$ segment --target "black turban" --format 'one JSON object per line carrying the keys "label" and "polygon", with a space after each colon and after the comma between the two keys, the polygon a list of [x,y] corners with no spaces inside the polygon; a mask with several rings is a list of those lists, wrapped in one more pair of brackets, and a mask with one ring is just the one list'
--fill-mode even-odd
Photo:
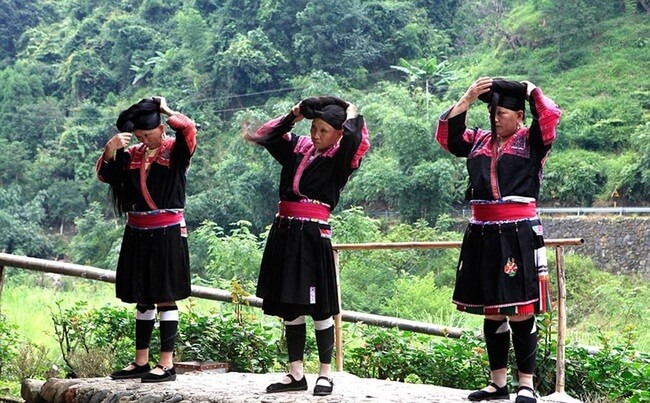
{"label": "black turban", "polygon": [[525,84],[515,81],[500,79],[494,79],[490,91],[480,95],[479,99],[489,104],[491,108],[495,106],[500,106],[514,111],[525,110],[525,101],[527,88]]}
{"label": "black turban", "polygon": [[116,123],[118,130],[122,132],[132,132],[135,130],[149,130],[158,127],[161,123],[160,106],[159,102],[153,98],[145,98],[120,113]]}
{"label": "black turban", "polygon": [[326,122],[334,128],[338,130],[342,129],[343,124],[347,118],[346,114],[347,102],[340,98],[329,96],[323,96],[304,99],[300,104],[300,112],[305,118],[310,119],[320,118]]}
{"label": "black turban", "polygon": [[525,102],[527,91],[527,86],[519,82],[501,79],[494,79],[492,83],[490,91],[480,95],[479,99],[489,104],[491,130],[492,134],[496,135],[496,126],[495,121],[496,107],[500,106],[513,111],[525,111]]}

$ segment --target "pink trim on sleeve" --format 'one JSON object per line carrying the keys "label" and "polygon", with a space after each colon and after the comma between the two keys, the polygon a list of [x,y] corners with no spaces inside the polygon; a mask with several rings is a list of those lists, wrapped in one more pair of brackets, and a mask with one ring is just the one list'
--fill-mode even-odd
{"label": "pink trim on sleeve", "polygon": [[448,119],[439,119],[435,135],[436,140],[441,146],[445,151],[449,151],[448,146],[449,127],[448,123]]}
{"label": "pink trim on sleeve", "polygon": [[257,130],[255,134],[255,137],[259,138],[268,136],[272,130],[273,130],[278,126],[279,126],[285,117],[286,116],[281,116],[268,121],[259,128]]}
{"label": "pink trim on sleeve", "polygon": [[175,130],[180,130],[185,139],[185,141],[188,147],[190,154],[193,154],[196,148],[196,127],[195,122],[188,117],[180,113],[175,113],[168,117],[167,123]]}
{"label": "pink trim on sleeve", "polygon": [[538,114],[538,120],[544,146],[552,143],[556,137],[556,128],[559,122],[562,112],[552,99],[544,96],[540,88],[535,88],[530,95],[533,97]]}
{"label": "pink trim on sleeve", "polygon": [[362,158],[366,154],[370,147],[369,134],[365,121],[361,130],[361,141],[351,161],[350,166],[353,169],[358,169]]}

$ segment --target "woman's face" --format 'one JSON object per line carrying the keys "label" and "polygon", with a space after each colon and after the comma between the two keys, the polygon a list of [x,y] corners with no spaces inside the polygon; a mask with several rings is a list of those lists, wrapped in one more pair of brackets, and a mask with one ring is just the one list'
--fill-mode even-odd
{"label": "woman's face", "polygon": [[516,132],[523,122],[523,111],[515,111],[502,107],[498,106],[496,110],[495,117],[496,133],[499,138],[508,138]]}
{"label": "woman's face", "polygon": [[320,118],[316,118],[312,120],[310,133],[313,144],[318,151],[324,151],[336,143],[342,135],[342,130],[338,130],[334,128],[329,124]]}
{"label": "woman's face", "polygon": [[157,128],[146,130],[138,129],[134,130],[133,134],[134,134],[138,141],[146,145],[148,148],[153,149],[158,148],[162,143],[165,132],[164,125],[160,124]]}

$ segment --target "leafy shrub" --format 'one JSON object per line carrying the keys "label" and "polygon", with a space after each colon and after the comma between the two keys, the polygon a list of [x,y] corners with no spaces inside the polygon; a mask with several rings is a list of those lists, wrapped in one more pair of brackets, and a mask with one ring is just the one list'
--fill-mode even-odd
{"label": "leafy shrub", "polygon": [[0,333],[3,337],[0,337],[0,374],[2,376],[5,364],[12,361],[12,360],[17,354],[18,337],[16,332],[17,326],[7,323],[5,316],[0,313]]}
{"label": "leafy shrub", "polygon": [[254,315],[243,315],[247,319],[241,322],[234,312],[224,312],[220,314],[204,315],[195,312],[191,312],[181,317],[181,326],[177,348],[180,357],[184,360],[215,361],[227,362],[230,371],[260,373],[269,372],[275,365],[279,350],[278,344],[280,329],[267,324],[254,323]]}
{"label": "leafy shrub", "polygon": [[[107,362],[111,362],[115,369],[132,360],[134,352],[134,346],[135,324],[133,311],[123,307],[118,308],[107,306],[97,309],[88,309],[85,302],[81,301],[76,303],[70,308],[63,308],[61,301],[56,301],[57,310],[52,313],[55,335],[64,361],[71,376],[94,375],[98,377],[98,373],[89,373],[90,369],[83,364],[89,360],[103,368],[107,367],[102,357],[106,357]],[[152,347],[152,353],[156,353],[155,343]]]}
{"label": "leafy shrub", "polygon": [[556,200],[564,205],[568,205],[589,207],[597,196],[602,190],[607,180],[603,157],[594,152],[579,150],[569,150],[556,153],[549,159],[547,164],[541,199],[545,201],[550,200]]}
{"label": "leafy shrub", "polygon": [[28,378],[32,378],[44,376],[46,372],[50,369],[50,363],[47,357],[49,352],[45,347],[36,345],[29,342],[23,342],[17,345],[17,353],[10,365],[9,368],[11,376],[20,380]]}
{"label": "leafy shrub", "polygon": [[[458,340],[404,332],[394,329],[383,329],[364,326],[354,330],[356,343],[346,349],[345,370],[361,377],[385,379],[406,382],[412,381],[464,389],[482,388],[489,377],[489,365],[484,343],[479,336],[465,331]],[[566,365],[566,393],[588,401],[612,401],[641,402],[648,401],[650,386],[650,355],[637,352],[633,347],[634,336],[632,326],[623,330],[627,337],[625,343],[614,345],[605,337],[601,338],[603,346],[596,354],[590,354],[586,348],[571,344],[565,347]],[[555,386],[557,345],[553,312],[538,318],[539,342],[535,379],[536,389],[543,395],[552,394]],[[511,348],[510,356],[511,368],[516,366]],[[517,372],[513,369],[513,378]]]}
{"label": "leafy shrub", "polygon": [[362,341],[360,346],[349,348],[346,352],[345,370],[360,377],[386,379],[403,382],[407,379],[416,379],[423,383],[460,388],[483,387],[488,374],[484,364],[487,360],[484,347],[480,346],[480,340],[469,333],[464,334],[459,340],[399,331],[394,329],[383,329],[364,326],[358,330]]}
{"label": "leafy shrub", "polygon": [[[232,371],[255,372],[265,372],[274,367],[278,353],[277,341],[279,332],[277,328],[271,325],[256,323],[254,315],[246,314],[237,304],[235,309],[218,314],[202,315],[191,310],[187,313],[181,311],[179,323],[179,337],[177,341],[177,360],[227,361]],[[85,302],[80,302],[69,308],[64,308],[57,302],[58,311],[52,313],[56,336],[64,361],[71,376],[87,377],[92,376],[102,376],[132,361],[134,352],[135,321],[132,309],[124,307],[114,307],[106,306],[99,309],[87,309]],[[155,357],[159,352],[159,342],[151,344],[150,354]],[[154,328],[153,341],[158,339],[158,329]]]}

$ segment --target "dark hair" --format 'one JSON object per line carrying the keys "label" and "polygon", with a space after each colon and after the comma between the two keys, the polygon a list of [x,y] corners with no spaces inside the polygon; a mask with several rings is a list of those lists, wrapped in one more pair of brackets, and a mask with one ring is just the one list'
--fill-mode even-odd
{"label": "dark hair", "polygon": [[346,119],[346,110],[348,103],[341,98],[330,96],[322,96],[320,97],[305,98],[300,104],[300,112],[305,118],[310,119],[320,118],[338,130],[342,129],[343,124]]}
{"label": "dark hair", "polygon": [[[156,128],[162,123],[160,111],[160,102],[155,98],[144,98],[137,103],[120,112],[116,124],[118,131],[123,132],[132,132],[135,130],[148,130]],[[118,215],[124,214],[123,203],[124,199],[123,178],[126,155],[126,149],[122,148],[117,150],[115,157],[116,166],[115,179],[110,184],[111,201],[114,209]]]}
{"label": "dark hair", "polygon": [[480,95],[479,99],[493,106],[499,106],[516,111],[525,109],[526,90],[527,88],[525,84],[515,81],[500,79],[494,79],[490,91]]}
{"label": "dark hair", "polygon": [[119,131],[124,132],[132,132],[135,130],[147,130],[155,128],[161,124],[160,105],[159,101],[153,98],[146,98],[133,105],[119,113],[116,125]]}

